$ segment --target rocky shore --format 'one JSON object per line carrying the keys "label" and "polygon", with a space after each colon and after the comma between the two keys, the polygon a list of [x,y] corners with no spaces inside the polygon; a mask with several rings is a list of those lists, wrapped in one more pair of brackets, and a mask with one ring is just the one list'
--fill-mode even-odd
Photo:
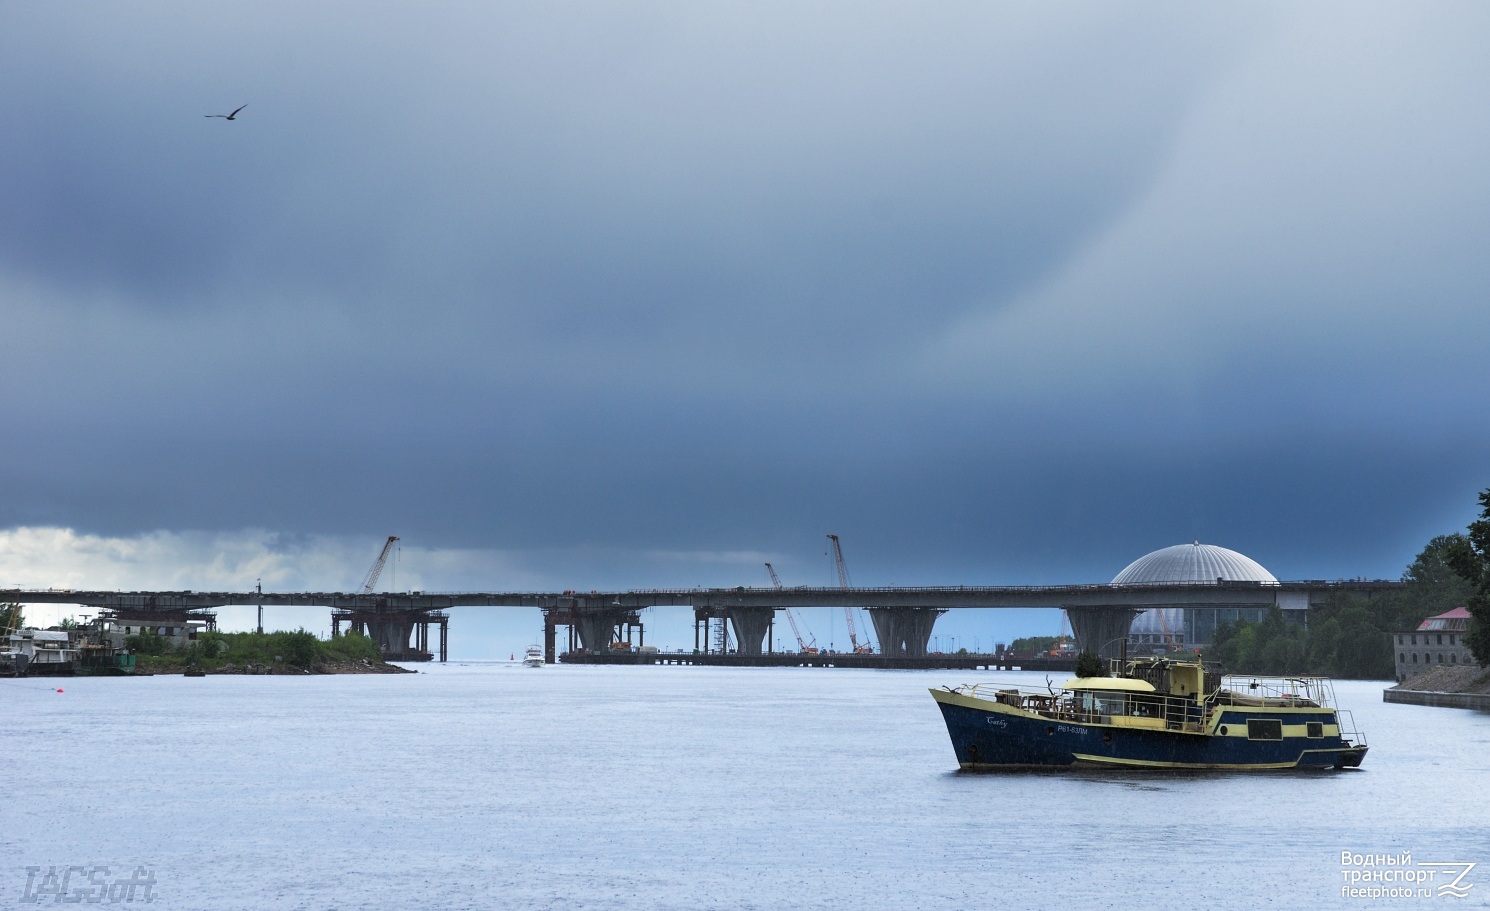
{"label": "rocky shore", "polygon": [[1474,665],[1441,666],[1410,678],[1383,692],[1384,702],[1400,703],[1490,711],[1490,669]]}
{"label": "rocky shore", "polygon": [[306,668],[280,663],[270,665],[258,664],[241,665],[229,663],[213,667],[189,667],[185,665],[150,663],[139,668],[137,675],[183,675],[189,673],[207,675],[292,675],[296,676],[340,674],[393,674],[418,673],[414,670],[383,662],[372,662],[364,659],[344,662],[317,662]]}
{"label": "rocky shore", "polygon": [[1470,664],[1453,666],[1440,666],[1421,674],[1409,678],[1393,688],[1406,690],[1463,693],[1490,694],[1490,669],[1480,666]]}

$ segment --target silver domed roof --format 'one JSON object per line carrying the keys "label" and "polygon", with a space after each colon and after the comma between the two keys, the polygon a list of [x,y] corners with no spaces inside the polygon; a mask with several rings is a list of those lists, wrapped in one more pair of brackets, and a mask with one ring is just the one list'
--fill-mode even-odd
{"label": "silver domed roof", "polygon": [[1219,578],[1229,581],[1253,581],[1276,584],[1277,579],[1265,568],[1245,555],[1222,547],[1197,542],[1163,548],[1143,556],[1129,565],[1113,579],[1113,584],[1182,583],[1216,582]]}

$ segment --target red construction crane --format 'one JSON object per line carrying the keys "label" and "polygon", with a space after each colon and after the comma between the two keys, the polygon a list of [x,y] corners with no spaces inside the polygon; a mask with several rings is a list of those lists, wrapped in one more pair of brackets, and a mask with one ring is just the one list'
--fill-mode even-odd
{"label": "red construction crane", "polygon": [[372,594],[380,576],[394,547],[400,539],[396,536],[389,536],[378,557],[365,579],[362,589],[362,594]]}
{"label": "red construction crane", "polygon": [[[851,588],[845,561],[838,536],[834,534],[826,535],[832,543],[834,560],[840,587],[846,589]],[[857,631],[853,615],[853,608],[846,605],[844,609],[847,628],[853,652],[865,654],[872,653],[872,647],[866,642],[862,647],[857,640]]]}
{"label": "red construction crane", "polygon": [[1068,616],[1065,610],[1061,608],[1061,624],[1059,633],[1048,654],[1051,657],[1062,657],[1066,652],[1066,648],[1068,636]]}
{"label": "red construction crane", "polygon": [[1167,610],[1163,608],[1154,608],[1162,633],[1162,640],[1171,653],[1180,652],[1180,644],[1179,637],[1171,631],[1167,621]]}
{"label": "red construction crane", "polygon": [[[819,649],[815,647],[815,637],[811,637],[813,644],[809,645],[803,638],[799,630],[797,620],[791,608],[783,608],[794,636],[799,644],[799,651],[803,654],[814,655],[819,653]],[[780,590],[783,586],[771,563],[768,562],[764,564],[775,589]],[[809,636],[812,636],[809,629]]]}

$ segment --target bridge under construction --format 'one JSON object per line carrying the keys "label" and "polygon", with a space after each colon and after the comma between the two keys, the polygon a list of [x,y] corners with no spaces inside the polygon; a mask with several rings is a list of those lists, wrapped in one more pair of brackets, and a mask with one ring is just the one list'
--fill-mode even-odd
{"label": "bridge under construction", "polygon": [[[0,589],[0,602],[77,605],[97,610],[102,618],[150,625],[206,621],[212,627],[216,609],[233,606],[330,608],[333,636],[345,629],[373,637],[389,661],[447,660],[451,608],[525,609],[542,611],[545,633],[545,659],[552,664],[557,658],[558,627],[567,628],[569,653],[581,660],[615,654],[617,645],[645,646],[641,611],[655,607],[689,607],[695,612],[696,652],[716,651],[706,639],[698,641],[699,624],[726,624],[736,644],[732,654],[746,658],[771,654],[771,635],[777,610],[814,607],[867,609],[880,647],[877,656],[887,660],[926,658],[936,620],[951,610],[1002,608],[1062,608],[1068,614],[1077,648],[1109,657],[1119,652],[1134,618],[1144,610],[1181,605],[1300,609],[1324,602],[1337,592],[1368,595],[1402,587],[1400,581],[1299,581],[1267,583],[1218,580],[1214,582],[1024,586],[706,588],[574,592],[466,592],[460,593],[109,591]],[[438,629],[437,653],[431,649],[430,627]]]}

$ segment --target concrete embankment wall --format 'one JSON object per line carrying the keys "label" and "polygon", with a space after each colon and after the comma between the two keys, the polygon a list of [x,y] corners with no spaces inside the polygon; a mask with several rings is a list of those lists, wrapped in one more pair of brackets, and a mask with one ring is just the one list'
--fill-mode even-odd
{"label": "concrete embankment wall", "polygon": [[1490,694],[1466,693],[1452,693],[1416,690],[1386,689],[1383,693],[1384,702],[1490,711]]}

